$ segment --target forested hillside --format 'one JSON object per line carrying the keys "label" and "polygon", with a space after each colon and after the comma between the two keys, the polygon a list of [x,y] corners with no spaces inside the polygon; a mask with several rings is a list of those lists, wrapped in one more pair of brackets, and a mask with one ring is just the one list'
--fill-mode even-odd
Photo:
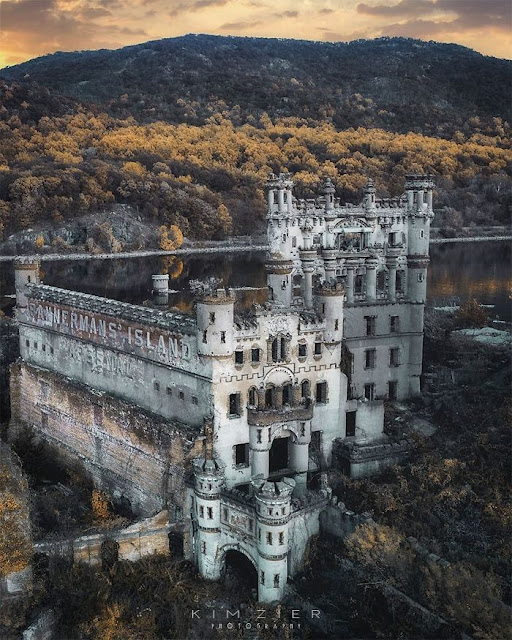
{"label": "forested hillside", "polygon": [[400,194],[406,173],[429,171],[437,175],[436,224],[451,229],[466,225],[507,224],[512,202],[509,93],[512,63],[483,56],[460,46],[396,39],[337,44],[205,36],[187,36],[118,50],[49,55],[0,72],[10,80],[0,83],[0,232],[3,236],[40,225],[63,223],[109,207],[113,202],[130,204],[138,216],[156,224],[177,225],[188,238],[209,238],[261,230],[264,212],[263,186],[268,171],[293,171],[299,196],[311,196],[323,176],[332,176],[342,200],[358,201],[367,176],[374,176],[380,196]]}
{"label": "forested hillside", "polygon": [[493,116],[511,121],[510,93],[512,62],[483,56],[465,47],[400,38],[385,38],[347,43],[331,43],[273,39],[190,35],[118,49],[55,54],[38,58],[0,72],[8,80],[31,80],[76,98],[105,105],[112,115],[123,117],[131,115],[144,122],[162,120],[174,123],[204,124],[211,115],[221,113],[236,125],[252,121],[266,113],[272,118],[294,117],[305,118],[308,124],[326,121],[338,128],[374,126],[401,132],[413,131],[428,135],[450,136],[459,129],[474,132],[478,123],[468,121],[473,117],[479,119],[488,133],[494,131]]}

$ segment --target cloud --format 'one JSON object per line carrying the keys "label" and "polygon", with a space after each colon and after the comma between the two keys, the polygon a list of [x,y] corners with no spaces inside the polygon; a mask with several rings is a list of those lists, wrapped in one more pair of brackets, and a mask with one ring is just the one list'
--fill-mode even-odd
{"label": "cloud", "polygon": [[244,31],[259,25],[263,24],[263,20],[256,20],[252,21],[242,21],[226,23],[222,25],[218,28],[218,31],[232,32],[239,31]]}
{"label": "cloud", "polygon": [[397,4],[389,5],[385,4],[375,5],[369,5],[365,3],[361,3],[356,6],[356,12],[363,14],[377,16],[395,17],[402,18],[413,16],[421,16],[431,12],[436,9],[436,3],[432,0],[402,0]]}
{"label": "cloud", "polygon": [[173,17],[175,17],[181,14],[200,11],[206,9],[224,6],[232,0],[192,0],[189,2],[181,2],[168,13]]}
{"label": "cloud", "polygon": [[372,5],[365,3],[360,3],[355,7],[358,13],[380,20],[388,18],[394,18],[395,22],[378,25],[378,35],[410,37],[417,38],[430,38],[441,37],[445,34],[462,35],[475,30],[482,32],[487,29],[496,32],[510,32],[510,26],[512,18],[512,3],[508,0],[438,0],[402,0],[393,4],[383,3]]}
{"label": "cloud", "polygon": [[110,18],[111,12],[105,8],[86,5],[73,5],[73,10],[63,8],[63,4],[57,0],[5,0],[0,3],[2,38],[2,49],[6,52],[5,58],[9,60],[43,54],[59,50],[89,49],[118,46],[126,43],[127,38],[142,38],[148,34],[136,24],[133,28],[95,22],[96,19]]}
{"label": "cloud", "polygon": [[281,18],[293,18],[298,16],[299,15],[299,11],[295,10],[287,10],[289,11],[285,11],[278,13],[273,13],[274,17]]}
{"label": "cloud", "polygon": [[[512,17],[512,3],[508,0],[444,0],[403,0],[394,4],[384,4],[370,5],[366,3],[361,3],[356,6],[356,11],[361,14],[382,18],[394,18],[401,22],[383,26],[382,30],[387,32],[391,29],[397,32],[400,23],[404,26],[409,26],[411,32],[420,34],[422,25],[429,30],[429,34],[435,31],[443,32],[449,24],[451,31],[457,31],[468,28],[500,27],[509,29]],[[432,14],[441,15],[441,19],[423,20]]]}
{"label": "cloud", "polygon": [[87,7],[79,11],[81,16],[87,19],[95,19],[109,16],[113,15],[111,11],[100,7]]}

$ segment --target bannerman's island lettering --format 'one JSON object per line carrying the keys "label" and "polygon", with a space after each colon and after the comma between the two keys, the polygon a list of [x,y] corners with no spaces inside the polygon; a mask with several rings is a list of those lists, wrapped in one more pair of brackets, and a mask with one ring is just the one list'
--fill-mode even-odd
{"label": "bannerman's island lettering", "polygon": [[61,308],[55,305],[46,305],[29,303],[29,314],[32,321],[37,325],[54,328],[78,337],[99,338],[103,344],[107,342],[116,347],[132,346],[147,352],[153,352],[160,360],[167,361],[182,359],[188,360],[190,356],[189,347],[180,336],[171,336],[149,330],[142,329],[128,324],[111,321],[94,314]]}

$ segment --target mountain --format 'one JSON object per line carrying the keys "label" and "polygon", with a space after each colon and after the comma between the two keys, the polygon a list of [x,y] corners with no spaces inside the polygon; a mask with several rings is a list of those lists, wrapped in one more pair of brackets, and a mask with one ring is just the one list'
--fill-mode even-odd
{"label": "mountain", "polygon": [[35,82],[71,97],[100,104],[116,117],[134,116],[139,122],[162,121],[203,125],[213,114],[223,113],[236,125],[251,122],[266,112],[272,119],[288,117],[305,119],[308,124],[326,120],[339,129],[351,127],[376,127],[399,132],[413,131],[427,135],[450,137],[458,130],[467,132],[476,127],[491,134],[493,118],[512,120],[511,88],[512,62],[484,56],[462,46],[400,38],[387,38],[340,43],[201,35],[189,35],[112,50],[88,51],[47,55],[0,71],[1,75],[9,81]]}

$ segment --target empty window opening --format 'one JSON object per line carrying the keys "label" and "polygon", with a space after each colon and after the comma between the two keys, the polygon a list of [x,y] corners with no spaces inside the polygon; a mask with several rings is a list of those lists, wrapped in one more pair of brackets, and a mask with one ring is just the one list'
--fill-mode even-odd
{"label": "empty window opening", "polygon": [[234,446],[235,452],[235,466],[248,466],[249,462],[249,443],[244,443],[242,444],[238,444]]}
{"label": "empty window opening", "polygon": [[240,402],[240,393],[234,393],[229,395],[229,414],[233,416],[239,416],[241,411]]}
{"label": "empty window opening", "polygon": [[306,357],[307,355],[307,345],[305,344],[299,344],[298,347],[298,356],[301,357]]}
{"label": "empty window opening", "polygon": [[236,350],[235,353],[235,364],[242,365],[244,361],[244,355],[243,350]]}
{"label": "empty window opening", "polygon": [[301,384],[301,395],[303,399],[306,399],[310,397],[310,384],[308,380],[304,380]]}
{"label": "empty window opening", "polygon": [[364,395],[366,399],[371,401],[374,400],[375,388],[375,384],[373,383],[369,383],[364,385]]}
{"label": "empty window opening", "polygon": [[399,332],[400,328],[399,320],[399,316],[390,316],[390,333],[395,333]]}
{"label": "empty window opening", "polygon": [[398,396],[398,382],[396,381],[389,381],[388,384],[388,396],[389,400],[394,401],[396,401]]}
{"label": "empty window opening", "polygon": [[399,365],[399,349],[400,348],[396,347],[394,348],[390,348],[389,353],[389,366],[391,367],[395,367]]}
{"label": "empty window opening", "polygon": [[269,454],[269,473],[274,473],[288,468],[289,452],[289,438],[285,437],[286,438],[275,438],[272,444]]}
{"label": "empty window opening", "polygon": [[327,382],[319,382],[316,386],[316,402],[319,403],[326,403],[327,401]]}
{"label": "empty window opening", "polygon": [[207,330],[204,330],[203,333],[203,339],[202,337],[203,343],[207,343]]}
{"label": "empty window opening", "polygon": [[221,331],[220,334],[221,343],[225,343],[226,341],[226,333],[225,331]]}
{"label": "empty window opening", "polygon": [[374,349],[369,349],[365,350],[365,369],[371,369],[375,368],[376,362],[376,350]]}
{"label": "empty window opening", "polygon": [[274,588],[279,588],[280,582],[280,578],[279,574],[275,574],[273,584],[274,582]]}
{"label": "empty window opening", "polygon": [[404,272],[402,271],[397,271],[396,274],[396,284],[395,288],[397,293],[403,293],[404,287]]}
{"label": "empty window opening", "polygon": [[356,411],[347,411],[346,414],[346,437],[355,437],[356,421]]}
{"label": "empty window opening", "polygon": [[251,361],[254,363],[258,363],[260,360],[260,349],[258,348],[253,348],[251,351]]}
{"label": "empty window opening", "polygon": [[267,532],[266,535],[266,540],[267,544],[272,545],[273,543],[272,536],[272,532]]}
{"label": "empty window opening", "polygon": [[372,336],[376,335],[376,317],[374,316],[364,316],[366,332],[367,337],[368,336]]}
{"label": "empty window opening", "polygon": [[315,342],[314,353],[316,355],[321,355],[322,353],[322,343],[320,342]]}
{"label": "empty window opening", "polygon": [[286,404],[291,405],[292,403],[292,388],[291,384],[285,384],[282,389],[283,395],[283,404]]}
{"label": "empty window opening", "polygon": [[272,348],[271,346],[272,352],[272,361],[276,363],[279,359],[278,346],[278,340],[276,337],[272,342]]}
{"label": "empty window opening", "polygon": [[185,396],[184,392],[182,391],[180,391],[179,394],[179,398],[180,400],[184,400]]}
{"label": "empty window opening", "polygon": [[212,323],[212,325],[215,321],[215,312],[210,312],[209,317],[210,323]]}

